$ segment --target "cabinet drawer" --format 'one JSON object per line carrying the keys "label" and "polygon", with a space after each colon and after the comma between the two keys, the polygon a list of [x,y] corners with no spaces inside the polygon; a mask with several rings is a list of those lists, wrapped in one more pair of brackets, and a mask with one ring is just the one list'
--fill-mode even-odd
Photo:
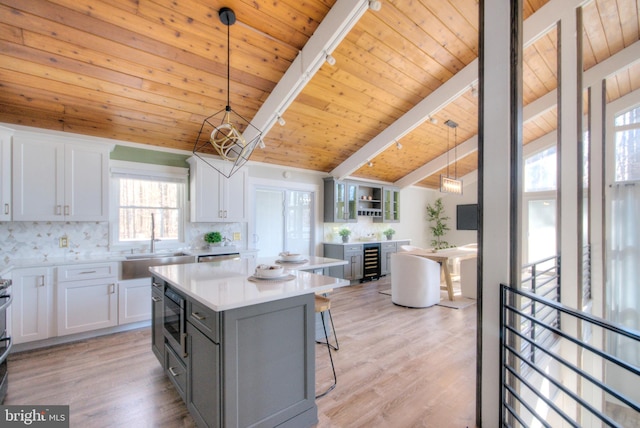
{"label": "cabinet drawer", "polygon": [[354,252],[361,252],[363,251],[363,247],[360,243],[360,245],[345,245],[344,247],[344,251],[345,253]]}
{"label": "cabinet drawer", "polygon": [[396,251],[396,242],[383,242],[381,245],[382,252],[383,251]]}
{"label": "cabinet drawer", "polygon": [[187,372],[185,364],[183,362],[169,346],[165,345],[165,366],[167,375],[176,388],[179,394],[186,403]]}
{"label": "cabinet drawer", "polygon": [[118,273],[118,263],[112,262],[114,263],[89,264],[69,265],[65,266],[59,266],[57,272],[57,278],[58,282],[67,281],[83,280],[100,278],[117,277]]}
{"label": "cabinet drawer", "polygon": [[219,313],[216,312],[196,302],[188,301],[187,310],[187,320],[201,331],[210,339],[216,343],[219,343]]}

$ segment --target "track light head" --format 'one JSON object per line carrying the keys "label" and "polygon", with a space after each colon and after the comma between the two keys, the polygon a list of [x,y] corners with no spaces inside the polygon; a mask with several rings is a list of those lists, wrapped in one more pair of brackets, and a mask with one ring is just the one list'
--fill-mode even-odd
{"label": "track light head", "polygon": [[369,9],[376,12],[380,10],[381,8],[381,2],[378,0],[369,0]]}

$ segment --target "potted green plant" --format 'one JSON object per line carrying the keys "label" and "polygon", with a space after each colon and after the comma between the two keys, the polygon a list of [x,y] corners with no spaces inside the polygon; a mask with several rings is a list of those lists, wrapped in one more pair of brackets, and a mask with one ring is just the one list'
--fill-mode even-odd
{"label": "potted green plant", "polygon": [[205,234],[204,237],[205,242],[206,242],[211,246],[219,246],[222,241],[222,236],[220,232],[214,231],[215,232],[210,232]]}
{"label": "potted green plant", "polygon": [[394,234],[395,234],[395,230],[391,228],[389,228],[385,230],[384,229],[383,234],[386,236],[387,240],[391,240]]}
{"label": "potted green plant", "polygon": [[342,238],[342,242],[346,243],[349,241],[349,237],[351,233],[351,230],[346,228],[341,228],[338,233]]}
{"label": "potted green plant", "polygon": [[442,249],[449,248],[450,244],[442,239],[448,230],[450,230],[446,223],[449,218],[444,212],[444,207],[441,198],[438,198],[433,205],[427,204],[427,219],[431,224],[430,228],[434,239],[430,242],[435,251]]}

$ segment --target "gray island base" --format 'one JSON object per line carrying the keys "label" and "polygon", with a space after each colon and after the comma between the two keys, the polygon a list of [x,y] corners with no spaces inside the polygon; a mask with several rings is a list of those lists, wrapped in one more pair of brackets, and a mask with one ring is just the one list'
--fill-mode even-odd
{"label": "gray island base", "polygon": [[[156,267],[150,269],[153,276],[153,332],[152,349],[185,403],[199,427],[310,427],[318,423],[315,399],[315,320],[314,293],[346,285],[344,280],[303,272],[290,271],[296,278],[289,281],[247,281],[252,272],[246,261],[230,261]],[[172,303],[176,295],[181,299],[177,306]]]}

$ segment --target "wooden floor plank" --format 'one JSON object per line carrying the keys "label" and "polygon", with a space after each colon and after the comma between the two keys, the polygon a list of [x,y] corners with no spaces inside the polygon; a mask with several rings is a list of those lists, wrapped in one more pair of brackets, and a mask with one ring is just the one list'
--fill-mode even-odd
{"label": "wooden floor plank", "polygon": [[[387,277],[380,280],[335,290],[331,295],[333,316],[341,349],[333,352],[338,379],[338,386],[326,396],[317,400],[319,417],[317,428],[344,427],[474,427],[476,304],[460,310],[435,306],[424,309],[409,309],[393,305],[389,296],[378,291],[388,289],[390,281]],[[12,355],[9,359],[10,381],[5,405],[18,404],[70,405],[71,427],[194,427],[195,423],[151,351],[150,329],[146,328]],[[326,348],[317,344],[316,351],[317,378],[316,385],[318,392],[327,388],[333,380]]]}

